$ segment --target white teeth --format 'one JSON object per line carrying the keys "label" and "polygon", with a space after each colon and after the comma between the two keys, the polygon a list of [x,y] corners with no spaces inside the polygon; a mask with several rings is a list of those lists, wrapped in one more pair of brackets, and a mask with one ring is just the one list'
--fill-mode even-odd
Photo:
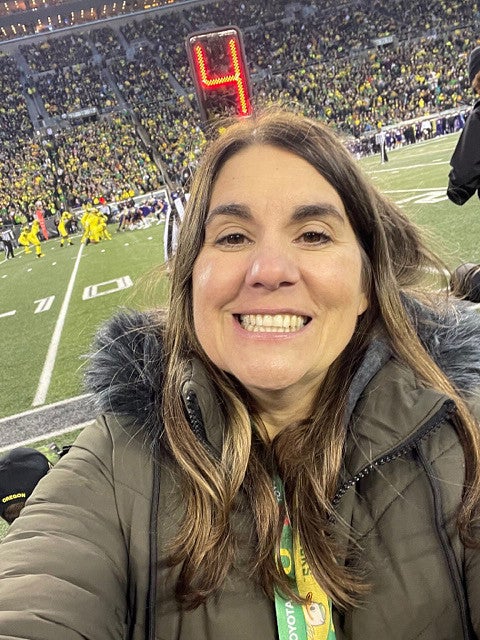
{"label": "white teeth", "polygon": [[242,327],[248,331],[255,332],[275,332],[280,333],[297,331],[305,325],[307,321],[307,317],[287,314],[277,314],[273,316],[267,314],[263,315],[259,314],[246,314],[238,316]]}

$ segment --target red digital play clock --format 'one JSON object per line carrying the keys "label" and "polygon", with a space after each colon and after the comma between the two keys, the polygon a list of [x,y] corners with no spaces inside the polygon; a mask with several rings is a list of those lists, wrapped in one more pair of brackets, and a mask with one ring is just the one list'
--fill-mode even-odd
{"label": "red digital play clock", "polygon": [[230,26],[207,32],[198,32],[188,36],[186,43],[190,66],[202,117],[207,123],[222,116],[249,116],[252,112],[249,77],[242,40],[241,33],[237,27]]}

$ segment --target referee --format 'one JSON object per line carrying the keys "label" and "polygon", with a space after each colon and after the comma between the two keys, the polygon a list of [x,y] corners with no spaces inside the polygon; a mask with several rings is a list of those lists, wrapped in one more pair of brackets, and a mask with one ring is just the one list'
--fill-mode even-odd
{"label": "referee", "polygon": [[1,231],[1,237],[4,247],[5,251],[6,259],[14,258],[13,245],[12,241],[14,237],[11,229],[6,229]]}

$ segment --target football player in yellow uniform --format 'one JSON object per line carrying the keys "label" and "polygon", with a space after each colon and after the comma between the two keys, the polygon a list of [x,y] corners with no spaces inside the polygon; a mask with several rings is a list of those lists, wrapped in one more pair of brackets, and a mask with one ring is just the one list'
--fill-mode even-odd
{"label": "football player in yellow uniform", "polygon": [[99,242],[100,238],[100,224],[101,222],[99,210],[95,208],[91,208],[91,215],[89,235],[90,241],[95,244]]}
{"label": "football player in yellow uniform", "polygon": [[96,242],[94,237],[96,214],[97,209],[94,209],[90,203],[87,203],[83,214],[80,220],[83,230],[83,232],[80,243],[85,243],[86,245],[90,242]]}
{"label": "football player in yellow uniform", "polygon": [[31,251],[30,246],[29,248],[30,243],[28,239],[28,235],[30,230],[27,224],[26,226],[22,227],[21,232],[18,238],[18,243],[24,247],[25,249],[25,254],[27,254],[31,253]]}
{"label": "football player in yellow uniform", "polygon": [[42,253],[40,241],[38,237],[38,234],[40,230],[40,225],[39,221],[35,219],[34,221],[33,221],[27,236],[29,243],[34,245],[37,257],[39,258],[44,257],[44,254]]}
{"label": "football player in yellow uniform", "polygon": [[68,244],[71,245],[74,244],[69,235],[69,233],[66,227],[66,223],[68,223],[68,221],[73,219],[73,215],[68,211],[64,210],[61,215],[60,220],[58,224],[58,229],[60,236],[60,246],[63,247],[65,240],[68,240]]}
{"label": "football player in yellow uniform", "polygon": [[98,217],[99,218],[98,225],[98,230],[99,232],[98,236],[100,240],[109,240],[113,239],[107,228],[108,217],[105,213],[99,212]]}

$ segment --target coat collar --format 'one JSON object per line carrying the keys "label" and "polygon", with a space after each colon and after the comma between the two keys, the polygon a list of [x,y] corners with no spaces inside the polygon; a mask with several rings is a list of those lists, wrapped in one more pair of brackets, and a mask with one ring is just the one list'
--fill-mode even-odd
{"label": "coat collar", "polygon": [[350,479],[371,469],[373,465],[380,466],[412,449],[418,441],[429,434],[446,418],[454,411],[455,404],[442,393],[419,384],[412,371],[391,357],[368,383],[357,402],[349,421],[348,430],[347,446],[344,458],[346,478]]}
{"label": "coat collar", "polygon": [[[155,312],[122,311],[98,331],[85,378],[87,390],[92,392],[96,410],[100,412],[113,412],[132,416],[135,429],[143,429],[151,437],[160,436],[162,428],[155,416],[155,400],[161,386],[164,363],[162,344],[162,326]],[[411,298],[405,298],[404,302],[414,325],[427,350],[464,395],[480,394],[480,316],[469,304],[459,303],[439,313]],[[378,421],[379,433],[384,431],[384,445],[388,445],[406,433],[407,425],[402,426],[402,418],[396,414],[397,403],[406,399],[412,406],[414,422],[420,422],[421,404],[416,404],[413,377],[409,383],[413,395],[403,398],[401,389],[395,385],[400,371],[398,362],[394,365],[388,344],[380,338],[372,342],[350,388],[348,402],[348,416],[353,418],[356,437],[372,437],[370,432],[366,433],[365,405],[368,398],[370,406],[381,379],[382,391],[376,394],[374,410],[367,419]],[[216,451],[221,450],[223,435],[223,419],[219,400],[200,361],[193,359],[186,367],[181,390],[185,402],[193,392],[197,399],[206,439]],[[365,448],[368,458],[377,451],[374,437]],[[437,392],[430,391],[432,407],[440,401]],[[383,368],[386,376],[379,377]],[[407,374],[402,369],[402,380]],[[386,417],[390,406],[390,419]]]}

